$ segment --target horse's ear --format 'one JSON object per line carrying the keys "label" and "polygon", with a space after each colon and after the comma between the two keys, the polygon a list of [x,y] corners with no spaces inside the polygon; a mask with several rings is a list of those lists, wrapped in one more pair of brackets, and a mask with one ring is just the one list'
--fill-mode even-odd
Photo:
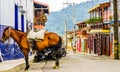
{"label": "horse's ear", "polygon": [[14,29],[12,26],[8,26],[7,28],[11,28]]}
{"label": "horse's ear", "polygon": [[9,28],[9,26],[7,26],[4,30],[10,29]]}
{"label": "horse's ear", "polygon": [[5,28],[8,29],[10,27],[8,26]]}
{"label": "horse's ear", "polygon": [[8,26],[3,30],[6,30],[10,28],[14,29],[12,28],[14,27]]}

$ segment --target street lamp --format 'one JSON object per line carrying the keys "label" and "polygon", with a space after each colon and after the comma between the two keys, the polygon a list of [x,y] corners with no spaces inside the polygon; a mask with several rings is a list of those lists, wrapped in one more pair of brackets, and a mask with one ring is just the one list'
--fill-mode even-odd
{"label": "street lamp", "polygon": [[[67,20],[65,15],[65,17],[63,16],[63,18],[65,18],[64,20],[64,27],[65,27],[65,46],[67,50],[67,21],[66,20]],[[64,5],[68,4],[68,3],[63,3],[63,9],[64,9]],[[67,15],[67,17],[69,17],[69,15]],[[62,15],[64,15],[62,14]]]}
{"label": "street lamp", "polygon": [[21,6],[18,6],[19,11],[20,13],[23,9],[23,6],[19,5]]}
{"label": "street lamp", "polygon": [[19,5],[21,6],[18,6],[19,12],[21,12],[22,15],[27,11],[23,10],[23,6]]}
{"label": "street lamp", "polygon": [[73,27],[74,31],[73,44],[73,49],[75,53],[76,51],[76,38],[75,34],[76,34],[75,26],[76,22],[75,13],[75,3],[72,3],[73,9]]}

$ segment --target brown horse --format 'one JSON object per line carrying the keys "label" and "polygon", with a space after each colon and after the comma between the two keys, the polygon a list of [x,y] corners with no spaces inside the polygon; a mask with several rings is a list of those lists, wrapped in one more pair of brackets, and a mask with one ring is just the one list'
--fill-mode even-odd
{"label": "brown horse", "polygon": [[[16,41],[20,48],[23,52],[25,58],[26,66],[25,70],[27,70],[29,67],[28,58],[28,54],[30,50],[30,46],[28,41],[27,38],[27,33],[19,31],[20,30],[16,30],[10,27],[6,27],[8,28],[5,28],[3,33],[1,41],[2,43],[7,40],[7,39],[11,37],[12,38]],[[51,32],[46,32],[48,33],[45,33],[44,39],[41,43],[41,41],[36,41],[35,43],[37,44],[35,44],[37,48],[36,50],[39,51],[41,51],[50,47],[54,47],[56,50],[56,58],[55,67],[57,68],[59,65],[59,60],[61,57],[60,50],[58,49],[60,49],[62,44],[62,40],[60,36],[55,33]]]}

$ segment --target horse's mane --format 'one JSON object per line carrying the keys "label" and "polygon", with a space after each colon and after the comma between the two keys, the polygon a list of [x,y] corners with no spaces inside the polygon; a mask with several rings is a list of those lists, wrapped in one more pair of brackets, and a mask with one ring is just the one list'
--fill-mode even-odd
{"label": "horse's mane", "polygon": [[[9,26],[5,28],[4,31],[9,29],[10,28],[16,31],[23,32],[21,30],[17,30],[12,27]],[[24,33],[25,33],[25,32],[24,31]]]}
{"label": "horse's mane", "polygon": [[14,30],[22,32],[21,30],[12,29]]}

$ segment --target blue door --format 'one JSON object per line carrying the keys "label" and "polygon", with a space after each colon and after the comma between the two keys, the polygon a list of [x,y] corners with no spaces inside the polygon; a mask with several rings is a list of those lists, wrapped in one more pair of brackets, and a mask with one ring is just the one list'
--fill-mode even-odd
{"label": "blue door", "polygon": [[18,30],[18,7],[19,6],[15,5],[15,24],[14,25],[16,30]]}
{"label": "blue door", "polygon": [[24,32],[24,15],[21,15],[21,31]]}

